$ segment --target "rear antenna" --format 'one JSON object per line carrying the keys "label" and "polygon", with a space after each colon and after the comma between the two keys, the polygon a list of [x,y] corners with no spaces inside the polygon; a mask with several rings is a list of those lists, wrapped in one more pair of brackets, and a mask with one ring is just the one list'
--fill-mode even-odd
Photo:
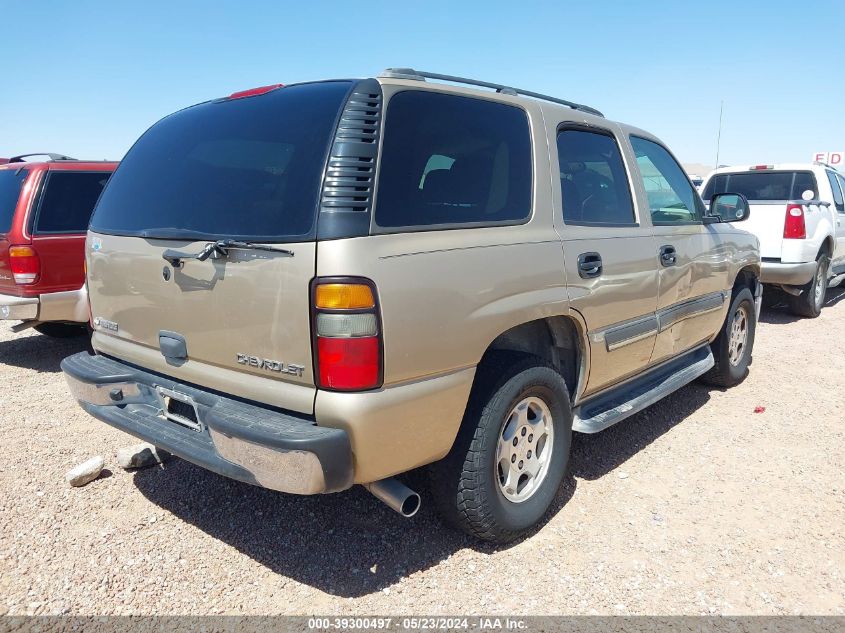
{"label": "rear antenna", "polygon": [[720,150],[720,145],[722,126],[723,114],[724,100],[720,100],[720,105],[719,124],[717,138],[717,142],[716,159],[715,164],[718,169],[719,164]]}

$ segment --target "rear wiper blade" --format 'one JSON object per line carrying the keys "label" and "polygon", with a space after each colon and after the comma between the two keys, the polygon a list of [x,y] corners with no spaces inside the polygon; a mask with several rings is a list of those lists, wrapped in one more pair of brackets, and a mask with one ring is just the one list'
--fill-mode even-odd
{"label": "rear wiper blade", "polygon": [[170,249],[165,250],[162,254],[163,258],[176,268],[181,268],[185,259],[195,259],[201,261],[228,257],[229,250],[259,250],[279,253],[287,257],[294,257],[294,251],[269,245],[258,244],[253,242],[230,239],[224,239],[207,243],[203,249],[196,253],[187,253]]}

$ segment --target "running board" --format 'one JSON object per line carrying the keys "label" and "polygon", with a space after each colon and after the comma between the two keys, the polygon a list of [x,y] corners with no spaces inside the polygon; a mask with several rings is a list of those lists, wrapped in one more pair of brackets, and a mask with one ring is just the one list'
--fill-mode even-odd
{"label": "running board", "polygon": [[705,345],[657,367],[631,381],[600,395],[594,397],[574,409],[573,431],[585,433],[596,433],[635,414],[704,374],[714,366],[714,360],[709,345]]}

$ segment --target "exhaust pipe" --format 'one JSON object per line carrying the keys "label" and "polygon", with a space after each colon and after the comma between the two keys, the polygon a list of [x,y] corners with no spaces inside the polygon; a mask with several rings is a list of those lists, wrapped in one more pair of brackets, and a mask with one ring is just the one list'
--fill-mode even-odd
{"label": "exhaust pipe", "polygon": [[382,480],[364,484],[365,488],[376,497],[392,509],[407,518],[411,517],[416,514],[420,507],[421,501],[419,494],[415,492],[394,478],[388,478]]}

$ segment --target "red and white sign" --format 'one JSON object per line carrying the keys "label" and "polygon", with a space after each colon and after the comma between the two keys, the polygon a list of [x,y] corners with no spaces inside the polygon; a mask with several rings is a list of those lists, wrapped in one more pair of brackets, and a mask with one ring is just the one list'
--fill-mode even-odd
{"label": "red and white sign", "polygon": [[823,162],[835,167],[840,167],[845,165],[845,152],[840,151],[838,152],[818,152],[813,155],[813,161]]}

